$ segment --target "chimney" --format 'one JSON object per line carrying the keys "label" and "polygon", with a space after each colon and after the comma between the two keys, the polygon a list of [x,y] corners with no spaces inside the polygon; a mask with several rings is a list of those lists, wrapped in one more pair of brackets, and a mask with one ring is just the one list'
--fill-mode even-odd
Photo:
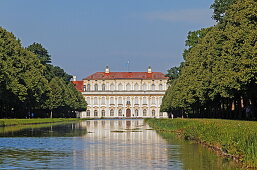
{"label": "chimney", "polygon": [[110,71],[109,66],[106,66],[105,71],[105,73],[110,73]]}
{"label": "chimney", "polygon": [[152,73],[152,69],[150,65],[148,68],[148,73]]}
{"label": "chimney", "polygon": [[73,78],[73,81],[76,81],[76,76],[73,76],[72,80]]}

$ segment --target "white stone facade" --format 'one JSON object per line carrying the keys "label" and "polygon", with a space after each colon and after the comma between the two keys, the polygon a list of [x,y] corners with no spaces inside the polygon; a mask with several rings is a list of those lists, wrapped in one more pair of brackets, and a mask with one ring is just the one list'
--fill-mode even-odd
{"label": "white stone facade", "polygon": [[160,112],[160,106],[164,95],[167,88],[167,79],[125,79],[101,79],[103,80],[85,79],[83,80],[83,84],[84,88],[82,93],[87,101],[87,111],[81,112],[79,117],[84,118],[145,118],[149,117],[164,118],[168,117],[166,112]]}

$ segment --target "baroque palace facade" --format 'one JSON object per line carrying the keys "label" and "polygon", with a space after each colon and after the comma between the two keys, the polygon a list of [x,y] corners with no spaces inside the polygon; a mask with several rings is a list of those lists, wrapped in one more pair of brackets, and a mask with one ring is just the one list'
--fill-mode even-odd
{"label": "baroque palace facade", "polygon": [[78,90],[81,91],[87,102],[87,111],[79,113],[78,117],[83,118],[145,118],[149,117],[164,118],[168,117],[166,112],[160,112],[160,106],[164,95],[167,88],[167,82],[168,78],[164,74],[160,72],[153,72],[150,66],[146,72],[110,72],[108,65],[104,72],[97,72],[83,79],[83,81],[73,81],[73,82]]}

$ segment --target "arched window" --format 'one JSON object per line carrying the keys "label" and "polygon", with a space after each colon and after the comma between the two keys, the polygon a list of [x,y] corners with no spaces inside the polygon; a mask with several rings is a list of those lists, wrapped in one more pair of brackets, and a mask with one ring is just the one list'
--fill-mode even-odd
{"label": "arched window", "polygon": [[123,85],[120,83],[118,86],[118,90],[121,91],[123,90]]}
{"label": "arched window", "polygon": [[142,87],[142,90],[145,91],[147,90],[147,85],[144,83]]}
{"label": "arched window", "polygon": [[90,91],[91,89],[90,88],[90,84],[87,85],[87,90]]}
{"label": "arched window", "polygon": [[152,116],[155,117],[155,110],[152,110]]}
{"label": "arched window", "polygon": [[159,90],[163,90],[163,85],[161,83],[159,86]]}
{"label": "arched window", "polygon": [[145,97],[143,97],[143,104],[147,104],[147,98]]}
{"label": "arched window", "polygon": [[87,110],[86,113],[89,118],[90,115],[90,110]]}
{"label": "arched window", "polygon": [[151,86],[151,90],[155,91],[153,90],[155,90],[155,85],[153,83]]}
{"label": "arched window", "polygon": [[143,116],[147,116],[147,110],[145,108],[143,111]]}
{"label": "arched window", "polygon": [[135,97],[135,104],[139,104],[139,102],[138,97]]}
{"label": "arched window", "polygon": [[126,86],[126,90],[129,91],[131,90],[131,85],[128,83]]}
{"label": "arched window", "polygon": [[110,104],[114,104],[114,98],[112,96],[110,99]]}
{"label": "arched window", "polygon": [[101,102],[102,105],[105,105],[105,97],[102,97]]}
{"label": "arched window", "polygon": [[118,116],[122,116],[122,110],[120,108],[118,111]]}
{"label": "arched window", "polygon": [[98,91],[98,84],[95,84],[94,86],[94,90],[97,91]]}
{"label": "arched window", "polygon": [[101,112],[101,116],[104,117],[105,117],[105,110],[102,110]]}
{"label": "arched window", "polygon": [[135,111],[135,115],[138,116],[139,116],[139,113],[137,108]]}
{"label": "arched window", "polygon": [[122,104],[122,97],[119,97],[118,100],[118,104]]}
{"label": "arched window", "polygon": [[106,85],[104,84],[102,84],[102,91],[105,91],[106,89]]}
{"label": "arched window", "polygon": [[97,97],[94,97],[94,105],[97,105],[98,104],[98,100]]}
{"label": "arched window", "polygon": [[112,108],[110,111],[110,116],[114,116],[114,110]]}
{"label": "arched window", "polygon": [[110,86],[110,90],[113,91],[115,90],[115,88],[114,84],[111,84]]}
{"label": "arched window", "polygon": [[94,116],[97,117],[98,115],[98,111],[96,110],[94,110]]}
{"label": "arched window", "polygon": [[86,85],[83,86],[83,91],[86,91]]}
{"label": "arched window", "polygon": [[137,91],[139,90],[139,85],[136,83],[134,86],[134,90]]}

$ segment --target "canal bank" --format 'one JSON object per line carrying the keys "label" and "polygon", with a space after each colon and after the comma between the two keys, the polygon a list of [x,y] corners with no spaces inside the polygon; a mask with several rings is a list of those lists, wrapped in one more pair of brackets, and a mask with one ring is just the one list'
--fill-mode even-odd
{"label": "canal bank", "polygon": [[36,119],[0,119],[0,127],[9,126],[22,125],[39,124],[55,123],[66,122],[74,121],[89,120],[89,119],[70,118],[40,118]]}
{"label": "canal bank", "polygon": [[257,167],[257,122],[247,121],[226,120],[214,119],[145,119],[146,122],[153,128],[158,131],[169,133],[176,133],[185,139],[194,141],[205,145],[213,149],[223,155],[234,159],[243,163],[243,166],[248,167]]}

